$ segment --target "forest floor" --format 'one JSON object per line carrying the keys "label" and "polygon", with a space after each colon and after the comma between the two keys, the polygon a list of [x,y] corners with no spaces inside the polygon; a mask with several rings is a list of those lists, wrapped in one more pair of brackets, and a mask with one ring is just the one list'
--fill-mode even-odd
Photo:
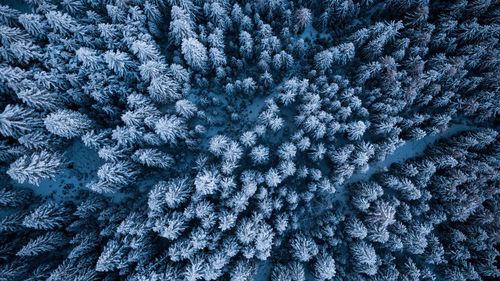
{"label": "forest floor", "polygon": [[336,192],[345,193],[345,187],[352,183],[359,181],[364,181],[369,180],[372,175],[389,167],[394,163],[401,163],[407,160],[422,154],[428,146],[440,140],[473,128],[464,124],[451,124],[445,131],[438,133],[428,135],[418,140],[408,141],[397,148],[394,152],[390,154],[382,161],[370,163],[368,171],[354,173],[350,178],[346,180],[341,189]]}
{"label": "forest floor", "polygon": [[[64,155],[68,162],[68,166],[60,172],[54,178],[42,180],[38,186],[26,182],[21,184],[11,179],[11,184],[16,187],[30,189],[36,195],[44,198],[51,199],[57,202],[63,202],[69,200],[77,201],[81,192],[87,192],[86,184],[97,177],[97,171],[104,161],[98,157],[97,152],[84,146],[80,140],[76,140],[67,148]],[[113,201],[120,201],[123,195],[113,195]]]}

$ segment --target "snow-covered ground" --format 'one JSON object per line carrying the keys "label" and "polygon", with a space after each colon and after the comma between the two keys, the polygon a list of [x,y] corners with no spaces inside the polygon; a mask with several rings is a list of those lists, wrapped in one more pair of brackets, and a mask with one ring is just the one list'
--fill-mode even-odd
{"label": "snow-covered ground", "polygon": [[391,166],[394,163],[401,163],[407,160],[422,154],[428,146],[440,140],[461,132],[472,129],[470,126],[463,124],[451,124],[445,131],[435,134],[428,135],[418,140],[410,141],[406,142],[397,148],[394,152],[390,154],[382,161],[370,163],[368,170],[361,172],[356,172],[341,185],[337,187],[336,193],[329,199],[329,205],[333,202],[343,202],[347,200],[347,189],[346,187],[353,183],[360,181],[367,181],[376,173],[384,170]]}
{"label": "snow-covered ground", "polygon": [[[335,194],[327,200],[327,204],[322,208],[326,208],[336,201],[343,202],[348,201],[346,187],[350,184],[359,181],[364,181],[370,179],[371,176],[389,167],[394,163],[400,163],[422,154],[428,146],[440,140],[473,128],[464,124],[451,124],[448,129],[440,133],[428,135],[419,140],[409,141],[397,148],[393,153],[389,155],[382,161],[375,162],[370,164],[369,169],[363,172],[358,172],[354,174],[342,185],[338,187]],[[259,281],[270,280],[272,265],[270,261],[263,261],[258,264],[254,280]],[[306,278],[306,280],[313,280],[313,278]]]}
{"label": "snow-covered ground", "polygon": [[311,40],[313,40],[319,36],[319,37],[323,39],[327,39],[331,37],[331,35],[327,33],[323,32],[319,32],[311,25],[309,25],[305,27],[303,32],[304,33],[300,34],[300,38],[306,39],[307,38]]}
{"label": "snow-covered ground", "polygon": [[0,0],[0,5],[4,5],[17,10],[25,13],[29,13],[30,12],[30,8],[29,5],[22,0]]}
{"label": "snow-covered ground", "polygon": [[94,178],[99,167],[104,162],[98,157],[97,152],[84,146],[81,141],[76,141],[66,149],[65,157],[69,161],[69,165],[52,179],[45,179],[37,186],[27,183],[18,183],[13,180],[10,182],[17,187],[31,189],[35,195],[41,196],[47,198],[51,198],[56,201],[64,201],[75,196],[79,190],[86,190],[86,184]]}
{"label": "snow-covered ground", "polygon": [[400,163],[406,160],[422,154],[428,146],[443,138],[447,138],[455,134],[471,129],[470,126],[463,124],[451,124],[446,130],[440,133],[428,135],[418,140],[410,141],[406,142],[395,150],[392,154],[390,154],[382,161],[371,163],[368,170],[364,172],[359,172],[352,175],[346,182],[347,184],[363,180],[368,180],[372,175],[394,163]]}

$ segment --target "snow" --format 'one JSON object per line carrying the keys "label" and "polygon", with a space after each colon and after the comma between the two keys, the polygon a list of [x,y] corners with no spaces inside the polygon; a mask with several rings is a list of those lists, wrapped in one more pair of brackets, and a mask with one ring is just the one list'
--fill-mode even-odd
{"label": "snow", "polygon": [[14,187],[31,189],[34,193],[36,195],[47,198],[51,198],[56,201],[65,201],[71,198],[72,200],[77,195],[79,191],[87,190],[85,186],[89,182],[94,178],[99,167],[104,162],[98,157],[97,152],[84,146],[82,142],[78,140],[73,142],[66,151],[65,156],[69,161],[69,165],[52,179],[44,179],[38,186],[27,183],[18,183],[13,180],[11,182]]}
{"label": "snow", "polygon": [[472,129],[473,127],[463,124],[451,124],[445,131],[435,134],[428,135],[420,139],[406,142],[397,148],[393,153],[388,155],[384,160],[372,163],[370,163],[368,170],[360,172],[356,172],[340,186],[336,187],[336,192],[332,197],[327,200],[329,207],[334,202],[344,202],[348,200],[348,193],[346,187],[355,182],[362,181],[366,181],[370,179],[372,175],[389,167],[394,163],[401,163],[407,160],[422,154],[428,146],[440,140],[461,132]]}
{"label": "snow", "polygon": [[309,25],[305,27],[303,33],[299,36],[300,38],[313,40],[319,36],[319,37],[323,39],[327,39],[331,38],[331,35],[327,33],[323,32],[319,32],[311,25]]}
{"label": "snow", "polygon": [[245,121],[246,119],[248,123],[253,124],[257,121],[258,116],[261,112],[263,108],[265,105],[265,101],[269,98],[273,96],[273,95],[264,96],[260,95],[254,98],[248,106],[244,109],[243,116],[245,116]]}
{"label": "snow", "polygon": [[30,12],[30,8],[28,4],[23,1],[19,0],[0,0],[0,5],[5,5],[17,10],[21,12],[29,13]]}
{"label": "snow", "polygon": [[441,133],[428,135],[421,139],[407,142],[396,149],[393,153],[389,155],[382,161],[372,163],[367,171],[356,173],[347,180],[346,184],[362,180],[368,180],[371,176],[394,163],[401,163],[406,160],[422,154],[429,145],[434,143],[441,139],[450,137],[450,136],[472,128],[467,125],[461,124],[452,124],[448,129]]}
{"label": "snow", "polygon": [[261,261],[257,266],[257,268],[253,278],[254,281],[261,281],[268,280],[272,279],[270,278],[272,267],[272,265],[271,261],[267,260],[265,261]]}

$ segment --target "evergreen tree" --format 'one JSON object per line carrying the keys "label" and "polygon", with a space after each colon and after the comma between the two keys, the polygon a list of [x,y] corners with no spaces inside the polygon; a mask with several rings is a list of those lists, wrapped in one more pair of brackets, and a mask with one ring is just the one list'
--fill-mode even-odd
{"label": "evergreen tree", "polygon": [[72,138],[76,137],[81,136],[88,130],[93,127],[93,122],[85,115],[75,111],[67,110],[59,110],[55,112],[50,114],[45,118],[44,123],[47,130],[53,134],[63,137],[68,138]]}
{"label": "evergreen tree", "polygon": [[22,206],[30,202],[31,193],[27,190],[20,189],[20,190],[13,189],[7,188],[3,188],[1,189],[0,190],[0,207],[17,207]]}
{"label": "evergreen tree", "polygon": [[310,260],[318,254],[318,248],[316,243],[311,238],[306,236],[302,234],[297,234],[290,242],[292,249],[292,254],[295,259],[302,262],[306,262]]}
{"label": "evergreen tree", "polygon": [[135,151],[132,157],[133,160],[140,163],[150,167],[167,168],[171,167],[174,161],[172,157],[166,154],[161,151],[154,149],[139,149]]}
{"label": "evergreen tree", "polygon": [[314,265],[314,276],[319,280],[332,280],[336,273],[335,262],[333,258],[329,255],[323,253],[317,257],[317,259]]}
{"label": "evergreen tree", "polygon": [[6,137],[10,136],[17,137],[23,134],[31,132],[42,124],[42,120],[38,116],[38,115],[34,110],[25,108],[18,105],[10,105],[10,104],[5,107],[3,112],[0,115],[0,133]]}
{"label": "evergreen tree", "polygon": [[182,95],[180,91],[180,88],[177,82],[168,76],[164,75],[152,78],[150,86],[148,87],[148,91],[151,98],[156,102],[161,103],[165,103],[174,100],[181,99]]}
{"label": "evergreen tree", "polygon": [[45,253],[49,253],[54,251],[65,244],[66,240],[62,233],[58,232],[48,232],[30,241],[19,250],[16,254],[17,256],[28,257],[36,256]]}
{"label": "evergreen tree", "polygon": [[160,137],[164,141],[169,144],[177,144],[178,139],[184,139],[187,135],[187,128],[184,120],[174,115],[166,115],[158,120],[155,125],[155,131]]}
{"label": "evergreen tree", "polygon": [[109,240],[98,259],[95,269],[98,271],[103,272],[111,271],[122,266],[123,260],[125,253],[124,249],[121,246],[116,240]]}
{"label": "evergreen tree", "polygon": [[68,210],[64,207],[58,204],[48,202],[48,203],[41,205],[34,210],[24,218],[23,223],[24,226],[29,228],[45,230],[50,230],[62,227],[64,223],[68,221]]}
{"label": "evergreen tree", "polygon": [[182,39],[181,49],[185,59],[188,65],[192,67],[195,70],[203,71],[207,70],[208,62],[208,58],[207,51],[206,47],[202,44],[195,38]]}
{"label": "evergreen tree", "polygon": [[56,176],[56,175],[62,167],[64,163],[62,157],[58,154],[49,152],[44,150],[38,153],[34,153],[29,156],[25,155],[19,158],[9,166],[7,173],[11,178],[21,183],[27,182],[38,186],[43,179],[50,179]]}

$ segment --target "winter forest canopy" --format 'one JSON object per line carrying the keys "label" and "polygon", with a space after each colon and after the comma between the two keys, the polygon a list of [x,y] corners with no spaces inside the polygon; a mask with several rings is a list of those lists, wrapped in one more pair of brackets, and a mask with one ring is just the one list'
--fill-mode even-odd
{"label": "winter forest canopy", "polygon": [[496,0],[238,0],[0,0],[0,281],[89,281],[93,280],[160,281],[167,280],[296,281],[430,281],[499,280],[500,186],[500,146],[498,132],[500,105],[500,1]]}

